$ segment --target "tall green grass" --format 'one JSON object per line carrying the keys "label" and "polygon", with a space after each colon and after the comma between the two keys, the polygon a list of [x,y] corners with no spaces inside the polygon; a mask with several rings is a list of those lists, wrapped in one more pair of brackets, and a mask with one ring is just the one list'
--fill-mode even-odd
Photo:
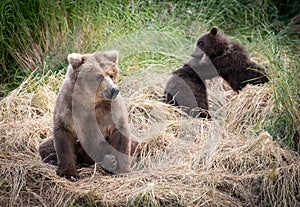
{"label": "tall green grass", "polygon": [[[272,79],[272,85],[275,102],[275,107],[270,117],[266,120],[267,124],[267,129],[273,136],[277,138],[285,145],[293,148],[300,152],[300,90],[300,71],[299,52],[295,46],[296,45],[300,45],[300,39],[296,40],[285,35],[287,34],[282,34],[272,37],[275,41],[273,45],[278,45],[275,47],[269,44],[269,48],[265,49],[270,51],[271,56],[269,57],[272,69],[270,72]],[[283,44],[287,39],[292,42]],[[293,45],[288,45],[292,43],[296,43]],[[283,38],[284,36],[288,39]]]}
{"label": "tall green grass", "polygon": [[116,49],[120,50],[122,75],[126,75],[137,70],[145,69],[150,65],[157,64],[170,71],[181,65],[191,52],[198,36],[208,30],[211,26],[216,25],[234,39],[238,40],[249,49],[252,54],[258,55],[268,69],[276,103],[273,113],[266,120],[264,128],[268,130],[275,138],[279,138],[283,144],[299,149],[299,136],[300,132],[299,113],[299,90],[300,86],[299,82],[299,31],[297,32],[297,21],[292,21],[298,12],[292,8],[297,8],[298,4],[295,0],[286,2],[265,0],[243,1],[234,0],[222,1],[156,1],[122,0],[102,1],[98,0],[84,1],[55,0],[51,1],[42,1],[30,0],[26,1],[4,0],[0,2],[0,65],[1,69],[0,78],[0,96],[3,96],[16,87],[33,71],[40,74],[44,69],[58,71],[66,67],[66,57],[68,53],[75,52],[85,53],[99,50]]}
{"label": "tall green grass", "polygon": [[271,81],[270,87],[273,89],[273,97],[275,101],[275,105],[270,116],[265,118],[265,124],[263,128],[270,132],[272,136],[280,141],[283,145],[291,147],[299,152],[300,152],[299,132],[300,132],[300,98],[299,94],[300,84],[300,73],[299,50],[295,46],[300,44],[300,39],[292,34],[290,34],[283,32],[276,34],[272,31],[268,30],[266,35],[261,36],[262,40],[258,40],[259,44],[259,53],[267,60],[268,64],[266,64]]}

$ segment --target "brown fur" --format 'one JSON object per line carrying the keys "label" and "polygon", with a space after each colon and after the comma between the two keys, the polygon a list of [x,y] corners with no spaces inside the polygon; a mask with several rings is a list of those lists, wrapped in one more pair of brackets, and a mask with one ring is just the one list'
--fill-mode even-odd
{"label": "brown fur", "polygon": [[205,80],[213,78],[219,75],[230,85],[233,90],[238,91],[245,87],[248,83],[254,85],[264,83],[269,81],[267,77],[264,69],[260,67],[255,63],[251,61],[246,50],[240,45],[232,41],[227,37],[219,33],[216,27],[213,27],[210,32],[200,37],[197,42],[196,48],[192,55],[192,58],[181,68],[173,72],[173,77],[168,82],[165,89],[165,102],[177,106],[182,106],[185,111],[194,117],[210,117],[208,110],[209,109],[207,97],[207,92],[205,84]]}
{"label": "brown fur", "polygon": [[[130,130],[128,124],[127,111],[120,95],[118,95],[118,89],[116,85],[118,72],[117,64],[118,54],[116,51],[98,52],[91,54],[82,55],[73,53],[68,56],[69,66],[66,78],[62,86],[57,99],[54,114],[54,138],[49,138],[40,144],[39,151],[41,156],[44,161],[55,165],[55,159],[57,158],[58,169],[56,174],[69,179],[78,178],[76,167],[77,164],[93,164],[95,160],[102,162],[106,162],[107,155],[114,155],[109,157],[116,158],[116,163],[112,160],[112,164],[116,164],[116,168],[115,173],[125,173],[130,171],[130,161],[131,149]],[[53,156],[56,152],[57,157]],[[88,149],[87,153],[84,149]]]}
{"label": "brown fur", "polygon": [[183,67],[173,72],[173,76],[171,78],[168,82],[166,86],[165,92],[166,102],[176,106],[182,106],[184,111],[194,117],[210,118],[209,113],[205,110],[208,110],[208,105],[206,89],[205,83],[201,79],[197,74],[189,65],[185,64]]}
{"label": "brown fur", "polygon": [[200,37],[197,43],[197,47],[205,53],[208,57],[215,67],[219,75],[226,81],[227,81],[233,90],[238,91],[245,87],[248,84],[253,84],[253,85],[265,83],[269,81],[267,76],[265,70],[252,61],[250,59],[247,51],[239,44],[230,40],[229,38],[219,32],[217,28],[213,27],[210,32]]}

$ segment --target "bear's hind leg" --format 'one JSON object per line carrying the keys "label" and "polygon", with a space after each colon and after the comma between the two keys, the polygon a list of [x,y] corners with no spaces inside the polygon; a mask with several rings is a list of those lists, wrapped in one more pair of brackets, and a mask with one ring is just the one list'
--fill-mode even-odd
{"label": "bear's hind leg", "polygon": [[57,159],[56,152],[54,146],[54,141],[53,137],[49,137],[39,144],[39,153],[41,157],[43,162],[46,163],[54,165],[57,165]]}
{"label": "bear's hind leg", "polygon": [[165,103],[175,106],[179,106],[179,105],[176,100],[175,97],[173,97],[170,93],[165,91],[164,93]]}
{"label": "bear's hind leg", "polygon": [[197,103],[198,107],[195,109],[193,110],[192,108],[191,113],[192,117],[203,118],[210,119],[211,117],[211,116],[208,111],[209,109],[208,98],[206,88],[204,84],[202,87],[198,88],[194,95],[196,98]]}
{"label": "bear's hind leg", "polygon": [[75,147],[76,137],[70,132],[64,129],[60,128],[55,130],[54,131],[54,140],[56,152],[57,153],[58,165],[57,175],[61,176],[59,177],[64,177],[71,181],[77,181],[79,177],[79,176],[76,170],[76,162]]}
{"label": "bear's hind leg", "polygon": [[76,150],[77,165],[82,166],[89,166],[94,164],[95,162],[87,153],[79,142],[76,143],[75,152]]}

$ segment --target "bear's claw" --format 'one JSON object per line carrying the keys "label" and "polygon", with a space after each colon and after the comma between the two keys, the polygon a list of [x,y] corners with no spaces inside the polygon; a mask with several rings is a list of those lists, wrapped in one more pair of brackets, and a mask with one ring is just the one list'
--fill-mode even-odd
{"label": "bear's claw", "polygon": [[104,169],[105,170],[111,173],[114,173],[116,171],[117,167],[117,161],[116,157],[112,154],[106,154],[103,159],[103,162],[102,166]]}
{"label": "bear's claw", "polygon": [[66,176],[66,179],[72,182],[75,182],[79,180],[79,178],[77,177],[72,176],[68,178]]}

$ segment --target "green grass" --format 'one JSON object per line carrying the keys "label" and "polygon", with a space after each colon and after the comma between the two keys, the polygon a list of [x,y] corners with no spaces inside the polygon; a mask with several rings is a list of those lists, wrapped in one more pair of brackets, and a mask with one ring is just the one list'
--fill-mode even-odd
{"label": "green grass", "polygon": [[88,1],[37,1],[31,0],[27,1],[5,0],[0,3],[0,65],[1,69],[0,80],[0,96],[4,96],[20,84],[32,72],[43,74],[44,70],[60,71],[66,68],[66,57],[68,53],[75,52],[85,53],[100,50],[116,49],[120,51],[121,57],[120,61],[121,75],[125,76],[138,70],[142,70],[151,65],[161,65],[167,71],[175,70],[186,59],[193,49],[197,37],[208,30],[211,26],[216,25],[234,39],[238,40],[250,50],[251,54],[257,55],[264,61],[263,65],[267,67],[270,76],[276,104],[272,114],[262,127],[266,128],[275,138],[279,138],[283,144],[299,150],[299,142],[296,135],[300,133],[299,120],[300,87],[299,74],[300,65],[299,60],[299,32],[297,33],[291,19],[298,13],[293,8],[297,7],[297,1],[288,1],[285,5],[279,1],[240,1],[236,0],[220,1],[128,1],[100,1],[96,0]]}

